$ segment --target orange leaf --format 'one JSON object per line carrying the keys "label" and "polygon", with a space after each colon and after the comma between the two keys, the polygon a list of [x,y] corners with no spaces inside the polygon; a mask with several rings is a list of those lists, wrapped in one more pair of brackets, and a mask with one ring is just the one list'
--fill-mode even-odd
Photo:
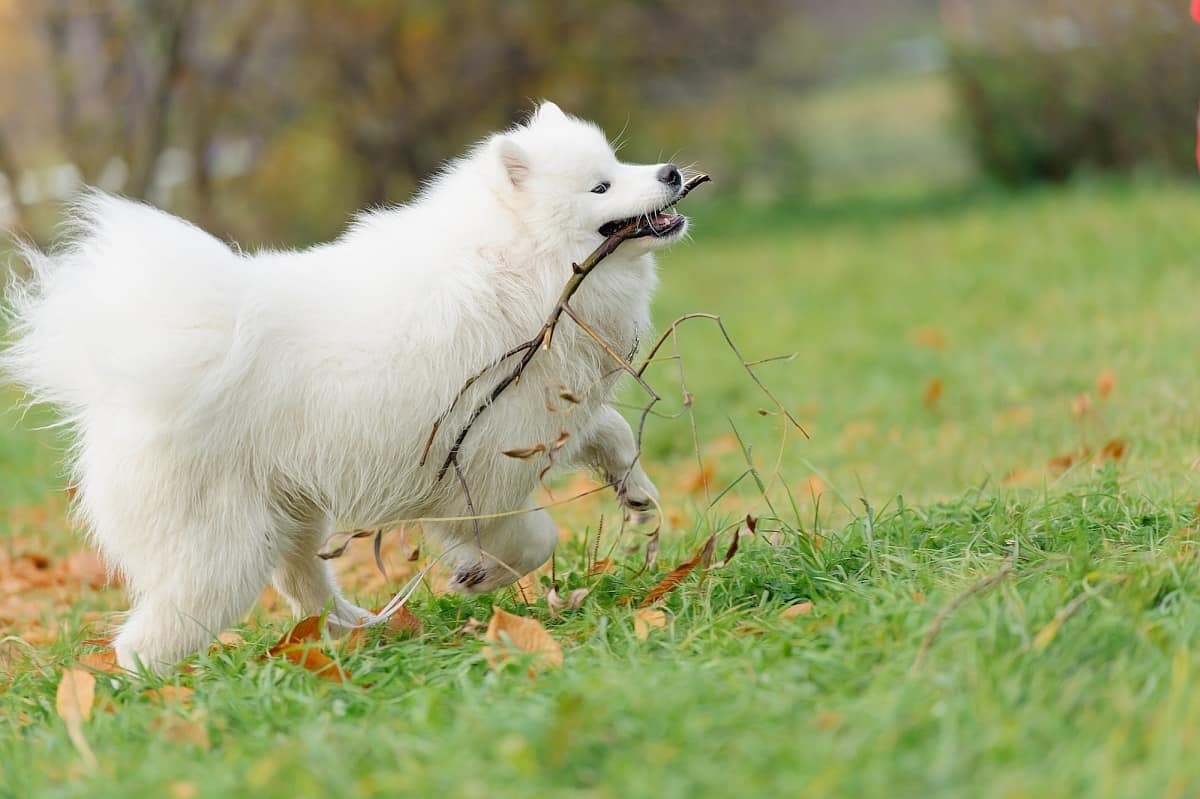
{"label": "orange leaf", "polygon": [[90,653],[79,658],[80,665],[93,670],[105,673],[119,673],[121,670],[117,663],[115,650],[110,649],[106,649],[99,652]]}
{"label": "orange leaf", "polygon": [[642,608],[634,612],[634,628],[635,636],[640,640],[647,640],[651,628],[665,628],[667,621],[667,616],[663,610],[654,608]]}
{"label": "orange leaf", "polygon": [[230,631],[219,633],[217,640],[220,645],[231,648],[239,646],[245,643],[244,638],[238,633]]}
{"label": "orange leaf", "polygon": [[699,494],[703,493],[711,487],[714,477],[714,467],[710,462],[686,478],[684,485],[685,490],[690,493]]}
{"label": "orange leaf", "polygon": [[943,381],[939,378],[933,378],[926,385],[923,395],[923,402],[925,407],[932,410],[937,406],[943,396],[944,390]]}
{"label": "orange leaf", "polygon": [[1058,472],[1062,472],[1068,470],[1074,465],[1076,458],[1075,453],[1065,453],[1048,459],[1047,465],[1050,469]]}
{"label": "orange leaf", "polygon": [[1089,413],[1091,406],[1091,400],[1089,395],[1085,391],[1072,399],[1070,406],[1071,413],[1077,419],[1081,419]]}
{"label": "orange leaf", "polygon": [[1096,388],[1098,396],[1102,399],[1107,399],[1112,393],[1116,384],[1116,378],[1113,370],[1106,368],[1099,373],[1096,383]]}
{"label": "orange leaf", "polygon": [[655,603],[675,588],[704,560],[710,559],[715,539],[715,533],[707,541],[700,551],[692,558],[678,566],[664,577],[657,585],[653,587],[639,605],[640,608],[645,608]]}
{"label": "orange leaf", "polygon": [[273,646],[268,650],[268,654],[273,655],[280,654],[287,646],[305,643],[320,642],[321,636],[322,617],[318,616],[309,616],[300,620]]}
{"label": "orange leaf", "polygon": [[782,619],[793,619],[803,615],[810,615],[813,609],[813,603],[810,601],[803,601],[783,609],[778,616]]}
{"label": "orange leaf", "polygon": [[174,702],[185,705],[190,704],[193,693],[193,689],[187,687],[172,685],[165,685],[159,688],[149,689],[144,692],[144,695],[151,700],[166,703]]}
{"label": "orange leaf", "polygon": [[1127,449],[1127,445],[1124,439],[1118,437],[1110,440],[1104,444],[1099,454],[1100,460],[1109,459],[1114,461],[1118,461],[1122,459],[1126,453]]}
{"label": "orange leaf", "polygon": [[196,746],[203,749],[207,749],[211,746],[207,727],[203,722],[203,715],[196,719],[185,718],[177,715],[169,715],[152,720],[148,728],[159,737],[176,744]]}
{"label": "orange leaf", "polygon": [[417,637],[423,634],[424,630],[422,621],[404,604],[397,612],[388,619],[386,628],[389,634],[402,638]]}
{"label": "orange leaf", "polygon": [[300,666],[327,680],[341,682],[349,676],[330,658],[316,647],[321,638],[321,628],[322,620],[320,616],[309,616],[301,620],[267,651],[270,656],[280,656],[292,663]]}
{"label": "orange leaf", "polygon": [[484,654],[493,670],[500,667],[511,657],[513,650],[533,655],[533,667],[560,667],[563,662],[563,653],[559,644],[536,619],[514,615],[494,606],[492,616],[484,637],[490,644],[484,648]]}
{"label": "orange leaf", "polygon": [[284,647],[275,654],[280,655],[290,662],[312,672],[318,677],[335,682],[342,682],[350,677],[339,665],[324,653],[311,644],[291,644]]}
{"label": "orange leaf", "polygon": [[909,335],[909,340],[914,346],[921,347],[933,350],[941,350],[946,347],[947,341],[944,331],[936,327],[920,327],[912,330]]}
{"label": "orange leaf", "polygon": [[588,575],[596,575],[611,572],[613,569],[613,564],[611,558],[603,558],[595,561],[588,570]]}
{"label": "orange leaf", "polygon": [[85,721],[90,717],[95,698],[95,677],[88,671],[76,668],[64,670],[56,691],[56,710],[61,719],[69,723],[73,719],[77,721]]}

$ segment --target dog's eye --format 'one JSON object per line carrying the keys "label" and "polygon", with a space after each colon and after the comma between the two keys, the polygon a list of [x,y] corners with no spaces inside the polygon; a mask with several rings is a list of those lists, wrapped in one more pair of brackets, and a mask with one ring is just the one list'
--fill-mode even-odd
{"label": "dog's eye", "polygon": [[607,181],[602,181],[590,190],[593,193],[597,194],[601,194],[605,193],[609,189],[611,184]]}

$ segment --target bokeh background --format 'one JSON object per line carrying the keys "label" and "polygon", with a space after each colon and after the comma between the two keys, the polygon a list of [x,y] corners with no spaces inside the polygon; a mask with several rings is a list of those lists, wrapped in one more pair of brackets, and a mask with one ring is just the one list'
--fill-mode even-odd
{"label": "bokeh background", "polygon": [[[603,125],[630,161],[676,160],[711,172],[716,181],[689,199],[694,241],[665,255],[656,322],[694,311],[720,312],[750,359],[795,352],[793,360],[763,367],[763,376],[811,435],[770,458],[780,483],[813,500],[829,489],[850,509],[860,493],[936,500],[985,483],[1029,487],[1091,469],[1105,445],[1119,439],[1138,476],[1192,491],[1200,456],[1200,425],[1187,400],[1199,391],[1189,301],[1196,258],[1195,132],[1200,93],[1200,31],[1183,0],[813,0],[610,2],[330,0],[0,0],[0,226],[46,246],[55,239],[65,203],[84,183],[149,200],[247,248],[301,246],[337,235],[363,207],[404,201],[444,162],[484,135],[521,119],[541,97]],[[708,469],[694,455],[708,446],[722,453],[715,477],[684,474],[678,483],[714,492],[745,469],[738,435],[762,453],[777,452],[781,417],[755,415],[764,402],[715,333],[694,327],[679,338],[696,424],[668,404],[647,429],[647,455],[671,474]],[[9,501],[29,501],[56,486],[61,438],[0,435]],[[668,363],[655,377],[670,397],[679,378]],[[13,432],[30,425],[13,410]]]}
{"label": "bokeh background", "polygon": [[482,135],[518,120],[536,98],[551,98],[624,139],[629,159],[683,158],[718,175],[721,193],[752,204],[790,204],[799,214],[826,201],[956,191],[980,182],[1014,185],[1067,180],[1083,172],[1193,169],[1192,129],[1200,87],[1200,46],[1183,0],[811,0],[612,2],[422,2],[418,0],[95,0],[3,0],[0,17],[0,225],[45,239],[57,220],[60,203],[85,183],[153,201],[247,244],[301,244],[336,234],[355,208],[404,200],[439,164]]}

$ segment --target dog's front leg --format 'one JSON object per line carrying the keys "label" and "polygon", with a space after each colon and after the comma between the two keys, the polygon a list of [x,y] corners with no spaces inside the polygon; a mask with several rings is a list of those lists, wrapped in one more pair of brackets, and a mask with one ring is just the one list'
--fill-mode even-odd
{"label": "dog's front leg", "polygon": [[640,456],[630,425],[612,406],[605,405],[599,410],[592,426],[587,429],[579,449],[573,459],[578,464],[595,469],[605,475],[607,480],[613,483],[622,505],[636,512],[646,511],[659,505],[659,493],[640,463]]}

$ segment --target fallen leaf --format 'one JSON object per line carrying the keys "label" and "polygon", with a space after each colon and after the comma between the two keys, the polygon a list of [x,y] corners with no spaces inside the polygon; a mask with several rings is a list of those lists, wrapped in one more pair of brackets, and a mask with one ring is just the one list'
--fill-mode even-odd
{"label": "fallen leaf", "polygon": [[923,403],[925,407],[932,410],[938,405],[943,395],[944,391],[943,381],[939,378],[932,378],[926,385],[923,394]]}
{"label": "fallen leaf", "polygon": [[708,491],[713,482],[715,470],[713,464],[708,463],[685,478],[684,483],[684,488],[687,492],[695,494],[702,494]]}
{"label": "fallen leaf", "polygon": [[299,621],[274,645],[268,650],[268,654],[273,655],[279,654],[287,646],[304,643],[319,642],[321,638],[322,618],[318,616],[308,616]]}
{"label": "fallen leaf", "polygon": [[217,640],[220,645],[231,648],[243,645],[245,642],[243,637],[238,633],[230,631],[226,631],[219,634]]}
{"label": "fallen leaf", "polygon": [[597,575],[607,573],[613,571],[613,561],[609,558],[603,558],[595,561],[588,570],[588,575]]}
{"label": "fallen leaf", "polygon": [[1064,453],[1064,454],[1052,457],[1048,460],[1047,465],[1050,469],[1056,472],[1064,472],[1072,467],[1076,461],[1076,457],[1075,453]]}
{"label": "fallen leaf", "polygon": [[83,669],[74,668],[64,670],[56,691],[56,709],[58,714],[65,722],[73,718],[82,721],[89,720],[95,697],[95,676]]}
{"label": "fallen leaf", "polygon": [[196,746],[206,750],[210,748],[210,740],[207,727],[202,714],[194,718],[187,718],[172,714],[151,720],[148,728],[159,737],[175,744]]}
{"label": "fallen leaf", "polygon": [[663,610],[654,608],[642,608],[635,611],[634,618],[634,630],[637,640],[647,640],[651,628],[665,628],[667,621],[667,616]]}
{"label": "fallen leaf", "polygon": [[1091,406],[1091,401],[1090,397],[1086,392],[1082,392],[1072,399],[1070,406],[1071,413],[1077,419],[1081,419],[1089,413]]}
{"label": "fallen leaf", "polygon": [[387,632],[392,635],[401,638],[418,637],[422,635],[424,631],[423,622],[406,605],[402,605],[397,612],[388,619],[386,626]]}
{"label": "fallen leaf", "polygon": [[802,490],[803,494],[808,496],[815,501],[821,497],[826,491],[826,487],[822,479],[816,475],[812,475],[805,480]]}
{"label": "fallen leaf", "polygon": [[99,652],[95,652],[87,654],[79,658],[80,665],[93,670],[105,673],[119,673],[121,670],[117,663],[115,650],[110,649],[106,649]]}
{"label": "fallen leaf", "polygon": [[492,616],[484,637],[490,644],[484,648],[484,655],[493,669],[499,668],[512,657],[513,650],[533,655],[531,669],[539,667],[560,667],[563,662],[563,654],[560,646],[537,619],[514,615],[494,606]]}
{"label": "fallen leaf", "polygon": [[812,614],[813,604],[811,601],[803,601],[785,608],[779,613],[779,617],[784,620],[796,618],[800,616]]}
{"label": "fallen leaf", "polygon": [[147,689],[143,695],[154,701],[165,703],[177,703],[183,705],[190,705],[194,691],[188,687],[172,685],[165,685],[158,688]]}
{"label": "fallen leaf", "polygon": [[63,721],[73,745],[89,769],[96,769],[97,761],[83,733],[82,723],[90,717],[95,698],[95,677],[88,671],[76,668],[64,670],[57,688],[55,701],[57,713]]}
{"label": "fallen leaf", "polygon": [[1105,443],[1100,451],[1099,456],[1101,460],[1110,459],[1108,460],[1118,461],[1122,459],[1126,453],[1127,449],[1127,445],[1124,439],[1118,437],[1112,439]]}
{"label": "fallen leaf", "polygon": [[578,588],[571,591],[566,601],[566,608],[573,610],[579,609],[588,595],[590,594],[590,589],[584,588]]}
{"label": "fallen leaf", "polygon": [[1102,399],[1107,399],[1112,393],[1115,388],[1116,382],[1115,373],[1110,369],[1106,368],[1101,371],[1098,376],[1096,382],[1096,389],[1098,396]]}
{"label": "fallen leaf", "polygon": [[337,682],[341,682],[349,676],[336,662],[318,649],[317,645],[321,639],[321,626],[322,620],[320,616],[309,616],[301,620],[283,636],[284,637],[267,651],[270,656],[280,656],[292,663],[312,672],[321,678]]}
{"label": "fallen leaf", "polygon": [[677,567],[669,573],[656,585],[649,592],[639,605],[640,608],[645,608],[655,603],[676,587],[703,561],[710,561],[715,539],[715,533],[707,540],[705,544],[697,554]]}
{"label": "fallen leaf", "polygon": [[933,350],[941,350],[946,347],[947,341],[945,334],[940,328],[934,327],[919,327],[910,331],[909,338],[910,342],[915,346]]}
{"label": "fallen leaf", "polygon": [[199,794],[199,788],[194,782],[186,781],[174,781],[168,785],[167,790],[169,799],[195,799]]}
{"label": "fallen leaf", "polygon": [[532,604],[536,602],[540,594],[539,590],[540,584],[536,573],[529,573],[520,578],[514,585],[515,591],[517,596],[523,604]]}

